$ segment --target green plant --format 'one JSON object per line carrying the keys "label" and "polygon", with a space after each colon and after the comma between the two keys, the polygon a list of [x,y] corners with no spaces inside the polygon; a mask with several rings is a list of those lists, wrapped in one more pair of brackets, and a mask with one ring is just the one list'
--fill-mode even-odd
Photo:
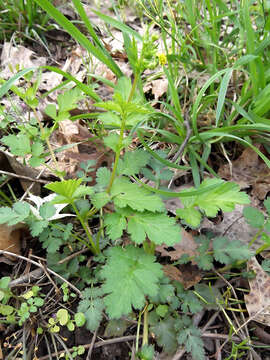
{"label": "green plant", "polygon": [[258,254],[268,247],[270,243],[270,238],[269,234],[270,230],[270,198],[268,198],[264,201],[264,205],[267,213],[266,215],[261,211],[256,208],[249,206],[244,208],[243,213],[243,215],[247,223],[252,227],[258,230],[251,240],[249,246],[250,246],[260,237],[261,239],[264,243],[261,247],[256,250]]}
{"label": "green plant", "polygon": [[59,332],[62,326],[66,326],[67,327],[69,331],[74,331],[76,326],[79,327],[83,326],[85,322],[85,317],[83,313],[79,312],[74,314],[74,319],[72,319],[69,313],[66,309],[61,308],[56,312],[55,316],[49,318],[48,321],[48,330],[51,332],[55,333]]}
{"label": "green plant", "polygon": [[[195,217],[197,222],[190,225],[199,226],[201,215],[197,207],[208,216],[215,216],[219,210],[231,211],[236,203],[249,203],[248,195],[240,192],[238,185],[217,179],[205,180],[198,188],[178,193],[163,190],[141,183],[137,175],[151,171],[147,166],[150,162],[159,185],[160,180],[169,176],[163,163],[153,162],[149,153],[141,149],[129,153],[127,150],[132,138],[132,129],[140,123],[148,119],[151,113],[128,78],[120,78],[116,86],[112,101],[96,103],[106,111],[99,115],[99,120],[106,126],[118,128],[120,132],[111,131],[104,139],[104,144],[116,154],[112,169],[102,167],[97,170],[95,186],[81,185],[85,178],[56,181],[44,187],[53,193],[43,199],[31,195],[29,199],[36,206],[23,202],[17,202],[11,207],[0,208],[0,222],[14,225],[21,221],[28,225],[33,236],[38,236],[48,254],[48,265],[53,264],[53,269],[67,276],[78,276],[86,272],[80,286],[85,289],[82,294],[83,299],[79,303],[78,311],[85,314],[87,328],[92,331],[96,330],[102,319],[104,309],[111,319],[117,319],[124,315],[128,315],[135,309],[142,312],[145,305],[144,318],[149,311],[147,306],[148,302],[157,304],[157,312],[161,317],[167,316],[166,309],[169,294],[173,297],[174,287],[166,281],[161,267],[154,255],[156,245],[166,244],[168,247],[181,241],[181,229],[174,218],[167,215],[161,196],[182,197],[185,208],[177,213],[189,224]],[[209,241],[201,238],[199,266],[205,269],[212,269],[213,256],[220,262],[226,264],[239,260],[248,259],[251,255],[250,251],[238,243],[228,243],[224,238],[214,239],[213,255],[208,251]],[[68,264],[55,264],[61,259],[60,250],[65,243],[73,243],[73,250],[82,245],[87,246],[96,257],[96,261],[101,265],[94,272],[86,268],[79,271],[79,263],[85,257],[73,259],[73,267],[68,269]],[[179,334],[179,345],[187,341],[187,350],[193,352],[201,348],[199,334],[194,327],[188,325],[186,320],[177,317],[174,326]],[[51,107],[47,112],[56,124],[63,119],[68,118],[76,90],[58,98],[58,109]],[[73,321],[66,309],[61,309],[48,320],[50,332],[58,332],[64,324],[71,330],[75,328],[76,314]],[[185,294],[182,288],[173,304],[178,303],[184,313],[188,311],[197,311],[202,308],[192,292]],[[75,216],[85,231],[86,238],[74,235],[71,225],[63,226],[53,222],[65,216]],[[94,217],[98,218],[100,227],[96,235],[92,233],[89,224]],[[131,244],[124,247],[114,244],[120,243],[124,230],[129,236]],[[111,202],[115,211],[106,213],[102,211]],[[112,245],[100,255],[103,241]],[[22,314],[26,314],[30,306],[36,306],[32,304],[23,305]],[[66,206],[70,207],[71,214],[60,214]],[[90,285],[86,280],[90,273],[93,277]],[[145,319],[144,328],[148,329],[148,323]],[[67,110],[63,104],[71,104]],[[202,350],[196,355],[202,357]],[[147,345],[147,335],[143,345]],[[68,254],[65,248],[63,257]],[[59,116],[63,111],[64,117]],[[160,159],[164,161],[162,153]]]}
{"label": "green plant", "polygon": [[[34,286],[27,292],[20,296],[15,295],[9,288],[10,277],[2,277],[0,280],[0,314],[4,316],[4,320],[0,320],[5,323],[17,323],[21,326],[28,318],[29,320],[30,316],[38,311],[38,309],[44,305],[43,294],[39,294],[40,289],[38,286]],[[20,301],[20,306],[18,307],[8,304],[12,299],[16,299]]]}
{"label": "green plant", "polygon": [[[212,155],[217,154],[228,159],[236,144],[250,147],[270,166],[267,155],[269,135],[269,39],[266,30],[270,27],[263,7],[246,0],[232,3],[187,0],[182,2],[141,0],[137,2],[150,21],[143,36],[119,19],[94,11],[107,25],[122,30],[124,47],[133,75],[133,81],[125,77],[97,35],[79,0],[71,1],[88,31],[91,41],[47,0],[34,0],[64,29],[91,54],[110,68],[118,79],[116,85],[100,76],[90,75],[114,89],[112,100],[104,102],[96,93],[92,84],[84,84],[62,70],[50,66],[42,67],[39,71],[48,70],[63,75],[66,80],[63,85],[73,82],[77,87],[59,94],[56,105],[48,105],[45,112],[50,118],[50,126],[46,127],[38,116],[38,80],[32,81],[32,69],[23,69],[1,86],[0,97],[11,91],[20,97],[34,114],[34,119],[19,127],[8,118],[2,126],[8,134],[2,138],[2,143],[16,156],[29,157],[25,161],[31,166],[46,165],[46,156],[51,156],[55,166],[49,169],[61,180],[47,184],[43,190],[52,193],[47,197],[29,197],[31,204],[20,202],[0,208],[0,222],[12,225],[22,221],[28,225],[32,235],[38,237],[47,253],[47,265],[65,278],[74,279],[82,294],[77,311],[85,314],[86,327],[92,331],[97,330],[105,313],[113,320],[138,312],[138,336],[143,321],[143,342],[139,350],[139,335],[136,342],[137,356],[142,359],[153,359],[154,348],[148,344],[148,328],[156,335],[157,343],[167,352],[173,352],[180,344],[197,359],[204,359],[204,350],[200,332],[188,315],[198,312],[206,305],[216,309],[227,309],[226,296],[215,292],[212,287],[196,285],[194,290],[186,290],[176,282],[171,282],[162,272],[162,260],[155,256],[155,246],[165,244],[168,248],[181,241],[181,225],[197,228],[204,216],[215,217],[219,211],[233,211],[235,204],[249,204],[248,195],[239,191],[239,185],[221,180],[212,166]],[[99,126],[93,127],[108,148],[115,154],[112,167],[100,167],[96,172],[96,185],[89,186],[87,172],[96,164],[92,162],[82,165],[77,179],[64,180],[65,174],[57,168],[57,152],[68,147],[52,150],[50,143],[50,136],[62,120],[81,118],[95,119]],[[198,255],[192,256],[185,254],[173,265],[195,262],[200,269],[211,272],[218,264],[224,264],[223,272],[234,266],[243,266],[254,253],[238,240],[232,241],[224,237],[207,235],[196,238]],[[145,69],[155,70],[154,77],[164,76],[168,82],[168,91],[158,103],[161,111],[154,108],[144,93],[143,86],[150,78]],[[269,247],[269,220],[258,210],[246,207],[243,214],[251,226],[259,229],[251,244],[261,234],[265,244],[256,253]],[[195,187],[177,193],[164,189],[163,182],[172,179],[172,169],[191,170]],[[73,329],[76,321],[66,309],[61,309],[48,321],[51,333],[60,331],[60,325]],[[94,100],[96,112],[72,117],[70,111],[77,107],[80,99],[87,96]],[[176,210],[176,218],[168,216],[163,201],[164,197],[180,198],[184,207]],[[86,267],[87,254],[66,260],[73,252],[80,251],[83,245],[94,256],[92,268]],[[173,162],[168,151],[153,151],[153,143],[175,144]],[[25,321],[31,309],[37,306],[32,298],[23,303],[20,315]],[[17,311],[6,307],[12,296],[7,288],[2,298],[4,312]],[[151,31],[154,24],[159,28],[163,52],[157,53],[157,35]],[[23,76],[27,81],[27,90],[22,90],[13,84]],[[132,152],[129,147],[136,133],[140,140],[139,148]],[[60,218],[73,215],[74,226],[61,223]],[[62,285],[65,302],[73,297],[66,285]],[[241,347],[233,344],[232,358],[238,357]],[[257,141],[264,145],[263,152],[254,145]],[[142,177],[154,182],[154,187],[143,181]],[[78,222],[84,231],[83,235],[77,232]],[[206,75],[202,86],[199,81],[201,75]],[[234,24],[232,33],[226,30]],[[67,213],[61,214],[63,208],[68,208]],[[73,350],[76,357],[79,352],[78,348]],[[269,214],[268,199],[265,204]]]}
{"label": "green plant", "polygon": [[[84,347],[80,345],[81,346],[73,346],[72,349],[72,358],[76,359],[78,357],[76,356],[83,355],[85,353],[85,349]],[[60,358],[65,357],[66,360],[69,360],[69,356],[64,354],[63,352],[61,355],[60,353]]]}
{"label": "green plant", "polygon": [[14,35],[14,33],[18,36],[30,39],[34,39],[37,41],[46,43],[44,36],[44,32],[45,32],[53,26],[48,24],[49,19],[48,15],[37,6],[34,1],[30,0],[21,0],[15,1],[7,0],[3,0],[0,5],[0,17],[1,25],[0,40],[4,40],[9,39]]}

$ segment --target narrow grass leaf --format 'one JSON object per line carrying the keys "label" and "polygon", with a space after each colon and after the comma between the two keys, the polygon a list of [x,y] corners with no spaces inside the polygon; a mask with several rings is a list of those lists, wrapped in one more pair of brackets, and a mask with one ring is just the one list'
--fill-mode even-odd
{"label": "narrow grass leaf", "polygon": [[247,54],[249,55],[246,55],[237,60],[233,66],[233,68],[237,68],[237,67],[245,65],[258,58],[258,56],[251,54]]}
{"label": "narrow grass leaf", "polygon": [[49,70],[59,74],[63,76],[69,80],[70,81],[74,82],[84,93],[92,98],[96,101],[101,101],[101,99],[94,91],[91,87],[85,84],[84,84],[68,73],[56,67],[50,66],[41,66],[40,68]]}
{"label": "narrow grass leaf", "polygon": [[228,72],[228,69],[223,69],[215,74],[207,81],[206,82],[199,92],[193,107],[192,112],[192,118],[191,116],[192,122],[192,127],[195,134],[198,139],[200,137],[199,134],[197,126],[197,118],[199,111],[199,107],[202,99],[205,93],[205,92],[211,84],[215,82],[216,78],[217,79],[225,73]]}
{"label": "narrow grass leaf", "polygon": [[139,41],[141,41],[143,40],[140,34],[128,26],[121,22],[113,18],[98,11],[94,10],[92,11],[98,16],[105,22],[120,30],[125,33],[129,34],[130,35]]}
{"label": "narrow grass leaf", "polygon": [[120,69],[117,65],[112,59],[113,58],[108,58],[105,54],[101,49],[96,47],[89,41],[85,35],[81,33],[79,29],[76,27],[56,8],[47,0],[34,0],[38,5],[46,11],[55,21],[59,23],[59,25],[71,35],[73,39],[77,41],[88,51],[94,56],[109,67],[117,77],[121,77],[122,73]]}
{"label": "narrow grass leaf", "polygon": [[22,77],[26,74],[32,71],[34,71],[37,69],[34,67],[30,68],[24,69],[23,70],[17,73],[13,76],[0,87],[0,98],[2,98],[10,89],[17,80]]}
{"label": "narrow grass leaf", "polygon": [[231,79],[231,77],[233,69],[230,68],[224,75],[222,80],[221,83],[218,98],[216,113],[216,128],[217,126],[218,128],[221,115],[225,100],[225,98],[227,91],[230,79]]}

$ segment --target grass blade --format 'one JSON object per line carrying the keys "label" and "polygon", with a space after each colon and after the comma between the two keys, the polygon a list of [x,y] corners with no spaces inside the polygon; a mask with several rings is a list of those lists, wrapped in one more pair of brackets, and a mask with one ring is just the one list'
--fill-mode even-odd
{"label": "grass blade", "polygon": [[101,98],[93,91],[91,87],[85,84],[84,84],[68,73],[58,68],[50,66],[42,66],[39,68],[44,69],[46,69],[54,72],[60,74],[69,80],[74,82],[84,93],[92,98],[96,101],[101,101]]}
{"label": "grass blade", "polygon": [[9,90],[18,79],[22,77],[26,74],[32,71],[36,70],[36,68],[32,67],[34,68],[27,68],[17,73],[13,76],[0,87],[0,98],[2,98]]}
{"label": "grass blade", "polygon": [[92,11],[98,16],[105,22],[120,30],[124,33],[126,33],[138,40],[142,42],[143,39],[142,38],[140,34],[128,26],[117,20],[113,18],[98,11],[94,10]]}
{"label": "grass blade", "polygon": [[225,97],[227,92],[228,87],[231,77],[233,69],[228,69],[228,70],[224,75],[220,85],[220,88],[218,98],[216,113],[216,127],[218,127],[223,107],[225,101]]}
{"label": "grass blade", "polygon": [[121,77],[123,75],[122,72],[115,62],[110,57],[109,59],[101,49],[96,47],[89,41],[85,35],[81,33],[79,29],[76,27],[57,9],[47,0],[33,0],[42,8],[65,30],[72,36],[72,38],[82,45],[86,50],[110,68],[117,77]]}

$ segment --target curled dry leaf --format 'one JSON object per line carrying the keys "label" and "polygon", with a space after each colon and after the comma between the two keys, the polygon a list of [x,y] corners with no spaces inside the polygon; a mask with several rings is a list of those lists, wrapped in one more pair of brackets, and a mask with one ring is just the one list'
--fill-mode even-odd
{"label": "curled dry leaf", "polygon": [[250,290],[249,294],[244,296],[246,305],[250,318],[255,321],[263,324],[269,326],[270,320],[270,277],[261,267],[257,261],[255,257],[254,257],[248,261],[247,266],[248,271],[254,271],[257,276],[253,279],[249,279]]}

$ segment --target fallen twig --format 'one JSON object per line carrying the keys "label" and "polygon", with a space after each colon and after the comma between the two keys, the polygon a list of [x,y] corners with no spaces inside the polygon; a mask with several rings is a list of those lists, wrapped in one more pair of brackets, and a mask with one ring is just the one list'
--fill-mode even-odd
{"label": "fallen twig", "polygon": [[[44,270],[44,265],[41,264],[33,260],[27,258],[21,255],[18,255],[14,253],[8,251],[2,250],[0,250],[0,255],[8,255],[16,257],[28,262],[33,263],[31,264],[35,265]],[[47,267],[47,271],[51,274],[57,277],[63,281],[64,282],[68,284],[71,289],[73,289],[82,299],[82,294],[80,290],[78,289],[63,277],[52,270],[48,268]]]}

